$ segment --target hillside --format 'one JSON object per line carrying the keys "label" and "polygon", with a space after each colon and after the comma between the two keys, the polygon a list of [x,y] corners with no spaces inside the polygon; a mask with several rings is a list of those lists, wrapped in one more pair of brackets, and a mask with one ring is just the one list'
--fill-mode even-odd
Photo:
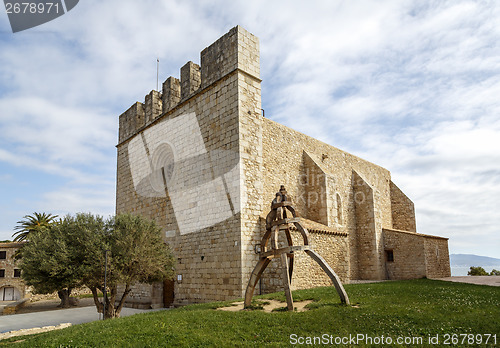
{"label": "hillside", "polygon": [[500,259],[470,254],[450,254],[450,264],[452,267],[471,266],[496,266],[500,265]]}

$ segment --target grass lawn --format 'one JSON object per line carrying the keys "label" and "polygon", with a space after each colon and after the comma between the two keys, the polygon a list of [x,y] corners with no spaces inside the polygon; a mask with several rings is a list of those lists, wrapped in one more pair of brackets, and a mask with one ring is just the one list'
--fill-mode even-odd
{"label": "grass lawn", "polygon": [[[155,347],[159,346],[178,347],[289,346],[304,339],[317,337],[334,344],[344,337],[344,346],[370,346],[369,338],[380,347],[387,347],[390,339],[394,347],[398,338],[407,339],[405,346],[431,346],[428,339],[439,340],[440,345],[455,346],[485,346],[487,335],[491,335],[487,346],[500,346],[500,287],[492,287],[421,279],[405,281],[345,285],[352,306],[342,305],[333,287],[294,291],[294,300],[314,299],[309,311],[299,313],[279,312],[267,313],[258,310],[233,312],[217,311],[213,309],[229,304],[225,302],[192,305],[172,310],[146,313],[118,319],[78,325],[65,329],[42,334],[13,338],[0,343],[23,347]],[[258,297],[285,300],[282,292]],[[349,341],[349,335],[360,341]],[[480,339],[483,344],[477,345]]]}

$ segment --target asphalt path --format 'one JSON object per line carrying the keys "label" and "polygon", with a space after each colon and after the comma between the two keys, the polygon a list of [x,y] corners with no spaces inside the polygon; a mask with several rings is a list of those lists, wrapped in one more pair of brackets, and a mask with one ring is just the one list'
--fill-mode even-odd
{"label": "asphalt path", "polygon": [[435,278],[438,280],[448,281],[455,282],[459,282],[479,285],[500,286],[500,276],[452,276],[454,277],[440,278]]}
{"label": "asphalt path", "polygon": [[[73,325],[95,321],[101,319],[95,306],[88,306],[86,307],[64,309],[22,314],[4,315],[0,316],[0,333],[23,329],[48,326],[55,326],[64,323],[70,323]],[[120,315],[122,317],[129,316],[135,314],[148,312],[153,310],[147,310],[128,308],[123,308]]]}

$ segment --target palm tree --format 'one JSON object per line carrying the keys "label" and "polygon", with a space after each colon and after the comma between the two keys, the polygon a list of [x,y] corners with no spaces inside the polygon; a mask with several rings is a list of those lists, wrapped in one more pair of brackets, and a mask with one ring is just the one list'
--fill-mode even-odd
{"label": "palm tree", "polygon": [[36,213],[36,212],[31,215],[27,215],[23,217],[23,220],[17,222],[18,224],[15,228],[16,231],[12,236],[16,242],[26,241],[29,240],[29,235],[30,233],[39,231],[49,227],[53,223],[56,221],[57,215],[48,214],[44,213]]}

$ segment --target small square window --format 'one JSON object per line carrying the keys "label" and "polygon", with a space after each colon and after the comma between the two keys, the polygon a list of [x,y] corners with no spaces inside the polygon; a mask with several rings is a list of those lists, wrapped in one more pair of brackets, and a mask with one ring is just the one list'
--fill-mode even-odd
{"label": "small square window", "polygon": [[14,277],[16,278],[21,276],[21,270],[19,269],[14,269]]}
{"label": "small square window", "polygon": [[394,257],[393,250],[387,250],[385,251],[386,255],[386,261],[389,262],[394,262]]}
{"label": "small square window", "polygon": [[6,251],[0,251],[0,259],[6,259]]}
{"label": "small square window", "polygon": [[0,269],[0,278],[4,278],[5,276],[5,269]]}

